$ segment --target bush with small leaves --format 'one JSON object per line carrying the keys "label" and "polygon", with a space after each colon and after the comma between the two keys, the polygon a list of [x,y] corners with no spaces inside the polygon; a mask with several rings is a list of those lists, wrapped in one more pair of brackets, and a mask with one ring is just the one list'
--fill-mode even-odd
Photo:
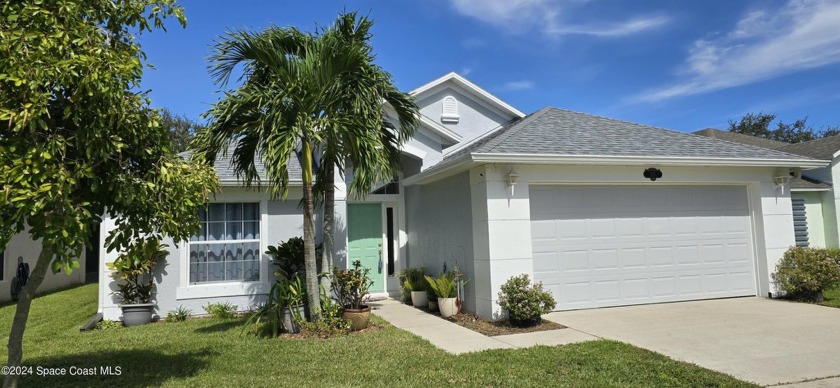
{"label": "bush with small leaves", "polygon": [[549,312],[554,309],[556,303],[551,293],[544,291],[541,281],[532,285],[528,275],[523,273],[522,275],[512,277],[503,285],[498,295],[499,299],[498,303],[502,309],[508,312],[511,323],[516,324],[538,320],[541,315]]}
{"label": "bush with small leaves", "polygon": [[812,300],[818,302],[823,300],[823,290],[837,286],[840,282],[840,266],[838,262],[840,258],[839,251],[835,249],[830,250],[801,247],[792,247],[785,252],[783,257],[777,265],[776,271],[772,276],[779,288],[791,297]]}
{"label": "bush with small leaves", "polygon": [[123,326],[122,322],[119,321],[103,320],[96,324],[96,330],[112,330],[122,328]]}
{"label": "bush with small leaves", "polygon": [[177,309],[168,312],[166,319],[167,322],[182,322],[187,320],[191,315],[192,311],[180,305]]}
{"label": "bush with small leaves", "polygon": [[223,303],[207,303],[209,304],[203,308],[212,318],[228,319],[236,317],[237,306],[233,305],[228,302]]}

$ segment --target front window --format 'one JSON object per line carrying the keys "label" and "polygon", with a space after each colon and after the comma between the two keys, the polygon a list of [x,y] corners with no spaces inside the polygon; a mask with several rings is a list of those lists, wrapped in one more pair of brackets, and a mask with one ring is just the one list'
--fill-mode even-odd
{"label": "front window", "polygon": [[260,281],[260,218],[259,203],[210,203],[206,209],[201,209],[199,213],[201,228],[199,234],[191,237],[189,245],[189,284],[238,281]]}

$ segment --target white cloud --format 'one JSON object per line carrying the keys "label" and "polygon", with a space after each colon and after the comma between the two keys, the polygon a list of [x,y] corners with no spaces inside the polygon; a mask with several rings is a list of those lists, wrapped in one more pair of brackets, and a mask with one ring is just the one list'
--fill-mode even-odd
{"label": "white cloud", "polygon": [[634,101],[659,101],[677,97],[699,94],[748,84],[803,70],[816,68],[840,62],[840,1],[803,1],[791,0],[780,9],[752,11],[744,15],[732,31],[713,39],[702,39],[694,42],[690,48],[688,58],[678,73],[679,81],[667,86],[646,91],[635,97]]}
{"label": "white cloud", "polygon": [[568,9],[586,2],[582,0],[450,0],[456,11],[462,14],[505,29],[509,31],[520,32],[525,29],[535,26],[543,33],[550,36],[573,35],[587,35],[605,37],[619,37],[638,33],[660,27],[668,22],[669,18],[660,15],[656,16],[637,17],[618,22],[586,23],[569,22]]}
{"label": "white cloud", "polygon": [[532,90],[535,86],[535,82],[528,80],[522,80],[518,81],[514,81],[508,82],[504,85],[504,89],[509,91]]}
{"label": "white cloud", "polygon": [[463,67],[462,69],[461,67],[460,75],[465,76],[465,77],[472,73],[473,72],[473,68],[471,67]]}

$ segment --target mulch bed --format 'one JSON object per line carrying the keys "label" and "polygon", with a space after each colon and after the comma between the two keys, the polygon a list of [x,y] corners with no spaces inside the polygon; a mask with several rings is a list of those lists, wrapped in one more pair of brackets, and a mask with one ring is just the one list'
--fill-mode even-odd
{"label": "mulch bed", "polygon": [[419,308],[422,310],[471,330],[490,337],[502,335],[526,333],[562,329],[567,327],[547,320],[542,320],[541,323],[535,326],[521,328],[513,326],[506,320],[493,322],[482,319],[470,313],[461,312],[453,316],[447,318],[443,318],[438,311],[432,313],[427,309]]}
{"label": "mulch bed", "polygon": [[314,332],[308,332],[302,331],[299,333],[284,333],[280,334],[279,338],[294,340],[301,340],[317,338],[324,339],[332,338],[347,335],[360,335],[377,332],[383,330],[385,326],[376,324],[371,322],[366,329],[356,331],[352,331],[347,334],[334,334]]}

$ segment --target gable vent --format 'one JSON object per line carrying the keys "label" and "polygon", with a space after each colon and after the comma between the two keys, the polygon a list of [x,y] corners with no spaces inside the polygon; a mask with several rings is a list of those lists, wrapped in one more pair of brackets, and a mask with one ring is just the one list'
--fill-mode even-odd
{"label": "gable vent", "polygon": [[459,123],[458,105],[458,101],[452,96],[448,96],[443,99],[442,104],[442,109],[441,122],[446,123]]}

